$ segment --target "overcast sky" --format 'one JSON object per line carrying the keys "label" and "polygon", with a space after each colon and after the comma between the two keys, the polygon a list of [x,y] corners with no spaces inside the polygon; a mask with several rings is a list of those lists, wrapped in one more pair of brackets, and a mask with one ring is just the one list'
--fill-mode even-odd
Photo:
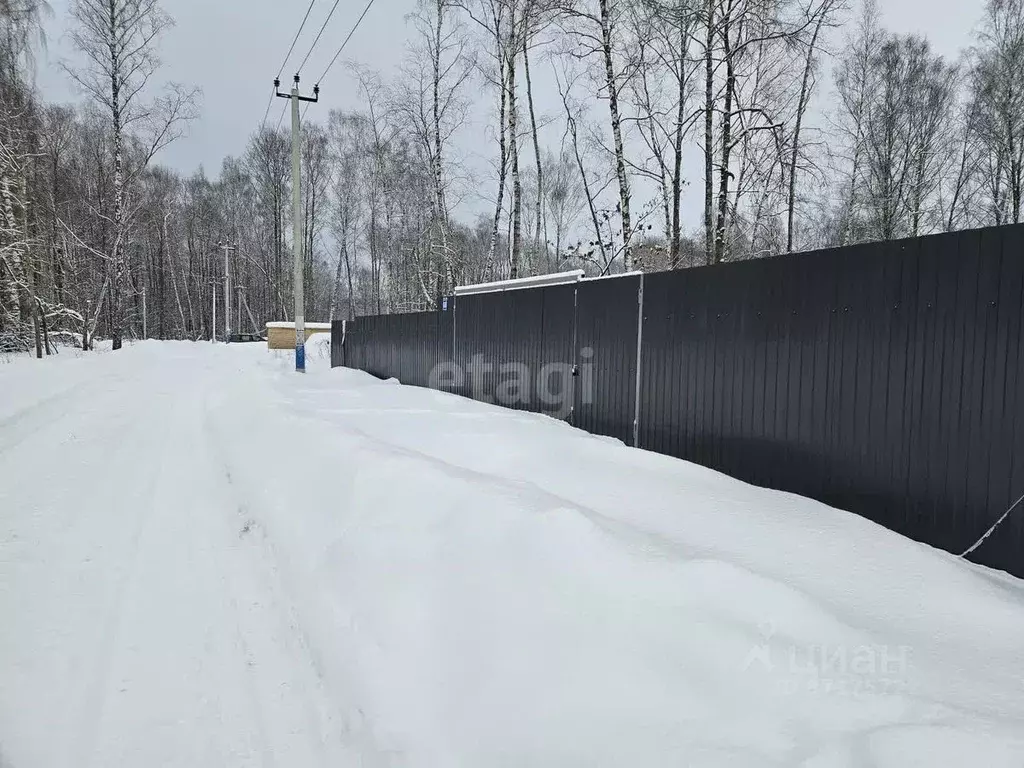
{"label": "overcast sky", "polygon": [[[202,113],[183,138],[165,150],[157,160],[187,174],[201,166],[214,177],[226,155],[239,155],[264,114],[271,83],[306,8],[307,0],[163,0],[163,7],[175,20],[176,26],[166,34],[161,44],[162,78],[203,87]],[[936,51],[953,58],[971,42],[971,34],[982,15],[984,0],[880,0],[885,28],[898,33],[918,32],[928,37]],[[342,57],[386,74],[395,72],[402,60],[411,28],[406,19],[418,0],[376,0]],[[47,24],[48,49],[39,56],[37,81],[45,98],[52,101],[76,101],[79,97],[58,65],[60,59],[74,56],[66,38],[70,0],[49,0],[53,13]],[[364,7],[364,0],[342,0],[305,69],[305,87],[313,87],[312,79],[321,73]],[[331,108],[358,109],[357,87],[341,59],[321,84],[321,103],[310,108],[324,118]],[[479,110],[457,138],[459,151],[471,166],[479,167],[494,153],[481,124],[487,115]],[[288,67],[293,67],[305,54],[333,3],[329,0],[317,0]],[[562,111],[553,87],[538,89],[538,111],[556,116]],[[285,100],[275,98],[270,119],[276,122]],[[286,86],[294,70],[286,68],[281,78]],[[831,84],[823,79],[821,96],[826,96]],[[467,204],[470,210],[483,210],[482,204]]]}

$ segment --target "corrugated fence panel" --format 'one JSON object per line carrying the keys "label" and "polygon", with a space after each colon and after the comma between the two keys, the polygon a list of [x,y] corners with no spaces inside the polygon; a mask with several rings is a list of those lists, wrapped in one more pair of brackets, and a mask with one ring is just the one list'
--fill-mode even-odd
{"label": "corrugated fence panel", "polygon": [[[970,545],[1024,492],[1024,395],[1024,319],[1024,228],[1002,227],[645,276],[640,425],[640,446],[692,460],[752,482],[804,494],[859,513],[904,534],[958,552]],[[1024,574],[1024,516],[1012,518],[979,551],[980,561]]]}
{"label": "corrugated fence panel", "polygon": [[572,286],[554,286],[529,290],[517,290],[455,297],[455,360],[461,382],[452,391],[486,402],[495,402],[507,407],[562,416],[567,415],[571,384]]}
{"label": "corrugated fence panel", "polygon": [[402,341],[399,379],[404,383],[424,387],[429,386],[432,372],[436,363],[437,348],[442,339],[440,335],[439,312],[419,312],[397,316],[403,318],[405,325],[400,331]]}
{"label": "corrugated fence panel", "polygon": [[[512,291],[507,293],[481,294],[456,297],[455,320],[457,326],[455,348],[455,360],[458,370],[455,393],[485,402],[495,403],[499,384],[499,369],[502,364],[509,362],[509,348],[517,335],[512,323],[515,301]],[[522,296],[529,292],[517,291]]]}
{"label": "corrugated fence panel", "polygon": [[[1024,491],[1024,309],[1024,230],[1015,227],[1004,239],[1002,288],[1005,311],[1000,314],[1005,318],[1007,359],[1008,365],[1006,384],[1007,399],[1001,421],[1013,422],[1009,428],[1011,449],[1007,464],[1009,468],[1009,483],[1002,477],[993,477],[993,487],[1009,505]],[[1006,540],[1009,545],[1007,549],[1019,558],[1024,551],[1024,517],[1018,508],[1009,522],[1010,529],[998,541]],[[984,544],[979,552],[983,558],[988,554]],[[1013,571],[1008,563],[998,566]],[[1023,570],[1018,560],[1016,573]]]}
{"label": "corrugated fence panel", "polygon": [[631,445],[635,412],[638,302],[640,279],[637,275],[581,282],[576,286],[576,345],[579,370],[575,387],[575,405],[572,419],[574,424],[590,432],[615,437]]}
{"label": "corrugated fence panel", "polygon": [[436,342],[431,353],[431,362],[433,375],[427,385],[445,391],[452,391],[451,372],[454,366],[454,344],[455,322],[454,299],[450,297],[445,300],[443,312],[436,313]]}
{"label": "corrugated fence panel", "polygon": [[574,401],[574,388],[576,380],[572,373],[575,355],[573,344],[575,304],[575,285],[563,285],[540,289],[542,300],[542,318],[539,366],[535,376],[535,390],[540,404],[536,411],[564,419],[570,416]]}
{"label": "corrugated fence panel", "polygon": [[[997,510],[1010,507],[1024,492],[1024,229],[1016,227],[1006,231],[1002,243],[1001,272],[999,282],[995,356],[998,361],[1005,361],[1005,368],[997,373],[996,382],[1001,385],[1002,399],[993,412],[994,446],[1010,446],[993,452],[990,468],[990,507]],[[1006,529],[995,536],[979,548],[978,554],[981,558],[1007,570],[1022,570],[1020,559],[1024,550],[1024,516],[1019,506],[1003,525]],[[981,531],[971,531],[972,536],[979,536]]]}
{"label": "corrugated fence panel", "polygon": [[344,321],[336,320],[331,323],[331,367],[339,367],[345,365],[344,356],[345,351],[343,343],[343,337]]}

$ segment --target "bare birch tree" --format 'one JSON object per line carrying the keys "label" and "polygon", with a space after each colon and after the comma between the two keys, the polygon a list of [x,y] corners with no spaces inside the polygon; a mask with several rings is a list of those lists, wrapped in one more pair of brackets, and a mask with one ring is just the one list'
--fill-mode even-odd
{"label": "bare birch tree", "polygon": [[846,168],[837,168],[841,196],[839,244],[846,244],[853,239],[861,193],[865,152],[865,137],[868,117],[877,85],[877,69],[871,64],[883,40],[876,0],[864,0],[857,18],[854,33],[848,36],[836,67],[835,86],[837,101],[833,130],[839,135],[840,162]]}
{"label": "bare birch tree", "polygon": [[[434,286],[433,295],[445,293],[461,279],[462,266],[450,241],[449,199],[451,147],[453,137],[465,119],[466,109],[465,91],[475,67],[475,61],[469,50],[464,27],[457,15],[457,8],[453,0],[423,0],[413,20],[417,35],[410,49],[410,58],[405,68],[405,85],[398,94],[398,104],[423,151],[430,168],[432,212],[430,227],[429,260],[423,265],[430,274],[425,278]],[[423,68],[424,57],[430,64]]]}
{"label": "bare birch tree", "polygon": [[632,64],[634,71],[629,86],[635,112],[631,121],[645,146],[653,168],[630,163],[635,172],[654,178],[660,193],[665,239],[668,245],[668,266],[673,269],[679,264],[682,226],[681,195],[685,180],[683,167],[684,141],[700,112],[691,108],[692,79],[696,76],[699,63],[690,52],[699,15],[686,3],[665,3],[653,2],[638,6],[632,13],[634,48]]}
{"label": "bare birch tree", "polygon": [[[192,117],[192,108],[197,92],[171,85],[164,94],[149,102],[143,100],[158,63],[156,48],[159,37],[173,22],[161,9],[157,0],[74,0],[70,10],[77,25],[70,34],[72,42],[85,59],[84,65],[65,63],[65,71],[108,116],[113,159],[110,224],[113,232],[108,258],[109,288],[113,325],[111,332],[114,350],[121,348],[124,326],[124,304],[128,266],[126,254],[131,236],[131,213],[126,195],[126,183],[140,172],[157,151],[176,138],[183,122]],[[143,149],[133,168],[125,168],[125,133],[129,129],[143,136]]]}
{"label": "bare birch tree", "polygon": [[974,94],[978,134],[983,146],[991,176],[991,221],[998,224],[1004,221],[1020,222],[1024,189],[1024,2],[1020,0],[988,0],[985,15],[978,37],[972,82]]}
{"label": "bare birch tree", "polygon": [[823,0],[810,12],[811,34],[806,44],[806,51],[794,126],[791,143],[788,173],[786,241],[786,252],[792,252],[794,244],[794,228],[798,166],[801,149],[801,134],[805,115],[814,86],[815,65],[821,31],[825,25],[831,22],[832,17],[840,7],[841,0]]}
{"label": "bare birch tree", "polygon": [[871,99],[864,130],[865,212],[870,234],[880,239],[890,239],[907,234],[920,234],[925,207],[936,187],[942,160],[937,150],[939,131],[947,125],[951,109],[950,84],[953,80],[952,72],[941,58],[932,54],[926,40],[915,36],[888,38],[871,61],[878,87]]}
{"label": "bare birch tree", "polygon": [[626,3],[622,0],[581,0],[565,3],[561,8],[560,23],[569,40],[570,54],[580,58],[595,58],[599,69],[600,95],[608,102],[609,124],[612,140],[612,158],[618,189],[616,211],[620,220],[621,249],[624,271],[632,269],[631,252],[633,236],[633,226],[631,204],[631,186],[626,157],[623,120],[620,104],[621,95],[628,82],[631,73],[621,53],[621,41]]}
{"label": "bare birch tree", "polygon": [[32,62],[33,42],[42,36],[42,15],[47,6],[39,0],[6,0],[0,3],[0,349],[22,349],[26,344],[25,323],[34,322],[38,301],[33,279],[33,259],[38,257],[38,242],[29,224],[35,214],[28,184],[32,160],[37,153],[38,135],[38,120],[28,77]]}

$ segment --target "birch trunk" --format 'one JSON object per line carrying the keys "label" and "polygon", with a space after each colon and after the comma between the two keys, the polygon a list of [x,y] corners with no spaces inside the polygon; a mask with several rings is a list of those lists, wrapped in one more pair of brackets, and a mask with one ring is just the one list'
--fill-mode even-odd
{"label": "birch trunk", "polygon": [[614,144],[616,174],[619,188],[619,205],[622,224],[622,246],[624,271],[629,271],[632,265],[630,255],[632,228],[630,208],[630,190],[625,161],[618,100],[618,89],[614,72],[613,51],[613,25],[609,4],[613,0],[599,0],[603,55],[611,124]]}
{"label": "birch trunk", "polygon": [[509,32],[508,57],[508,113],[509,135],[509,152],[512,168],[512,198],[511,245],[509,261],[509,278],[514,279],[519,277],[521,254],[521,234],[522,190],[518,159],[518,135],[516,81],[516,55],[517,47],[515,18],[513,14]]}
{"label": "birch trunk", "polygon": [[705,119],[704,131],[705,181],[704,219],[705,241],[705,262],[711,264],[714,260],[714,231],[715,225],[713,207],[713,153],[714,80],[714,61],[713,56],[714,34],[714,12],[716,0],[707,0],[707,26],[705,40]]}
{"label": "birch trunk", "polygon": [[434,248],[438,275],[445,274],[446,268],[453,285],[455,280],[455,270],[449,263],[449,252],[447,239],[447,214],[444,196],[440,98],[442,32],[443,28],[443,15],[445,4],[444,0],[437,0],[434,33],[432,63],[433,67],[432,90],[432,138],[434,146],[433,158],[434,212],[437,241]]}
{"label": "birch trunk", "polygon": [[724,107],[721,123],[721,156],[719,174],[718,208],[715,232],[715,242],[714,263],[721,263],[725,257],[730,172],[730,158],[732,147],[732,109],[735,86],[735,66],[731,44],[731,12],[732,6],[731,1],[723,19],[722,37],[724,58],[726,63],[726,78],[724,98]]}
{"label": "birch trunk", "polygon": [[796,181],[802,123],[809,98],[811,68],[813,63],[813,55],[817,40],[828,8],[823,6],[814,28],[811,40],[808,47],[802,79],[794,130],[793,144],[789,167],[787,213],[787,253],[793,251]]}
{"label": "birch trunk", "polygon": [[679,32],[679,76],[677,98],[677,111],[673,147],[673,165],[671,190],[672,198],[670,252],[670,269],[677,269],[680,259],[681,223],[680,211],[682,159],[686,100],[686,78],[685,74],[687,46],[687,36],[685,28],[680,23]]}
{"label": "birch trunk", "polygon": [[345,248],[344,253],[346,272],[346,276],[348,291],[348,301],[349,305],[348,314],[348,319],[351,320],[355,318],[355,301],[352,271],[349,249]]}
{"label": "birch trunk", "polygon": [[[124,189],[121,80],[123,76],[118,46],[110,45],[110,86],[114,172],[113,181],[113,208],[112,217],[114,237],[111,254],[112,281],[110,286],[111,334],[113,351],[122,348],[123,322],[123,286],[125,271],[123,252],[124,224]],[[109,26],[107,31],[112,42],[119,39],[118,0],[108,0]]]}
{"label": "birch trunk", "polygon": [[5,170],[0,178],[0,188],[5,226],[14,239],[8,250],[10,256],[7,261],[10,280],[6,284],[6,299],[7,317],[4,324],[19,332],[21,325],[21,286],[24,281],[21,243],[17,241],[17,225],[13,202],[13,194],[10,188],[10,179]]}
{"label": "birch trunk", "polygon": [[329,316],[332,323],[336,316],[338,291],[341,285],[341,275],[343,266],[346,270],[348,295],[348,319],[353,319],[353,291],[351,271],[348,250],[348,220],[346,215],[342,220],[340,242],[340,252],[335,274],[331,297]]}
{"label": "birch trunk", "polygon": [[[535,248],[538,252],[543,245],[543,251],[547,252],[547,243],[546,226],[542,225],[543,211],[542,207],[543,193],[543,173],[541,157],[539,146],[539,138],[532,92],[532,82],[529,64],[528,39],[527,32],[529,23],[524,23],[523,44],[523,56],[527,98],[533,143],[537,177],[537,192],[535,204],[535,231],[534,236]],[[545,239],[540,239],[543,230]]]}
{"label": "birch trunk", "polygon": [[[1009,176],[1009,181],[1011,200],[1012,223],[1020,223],[1020,218],[1022,191],[1022,172],[1020,160],[1015,146],[1016,142],[1015,132],[1011,129],[1008,133],[1008,152],[1010,165]],[[1009,99],[1015,102],[1011,86]]]}
{"label": "birch trunk", "polygon": [[506,118],[506,102],[507,104],[505,61],[499,57],[501,70],[499,74],[500,85],[499,116],[498,124],[499,130],[499,173],[497,197],[488,253],[488,267],[493,268],[495,261],[495,252],[502,211],[507,171]]}
{"label": "birch trunk", "polygon": [[[173,263],[168,268],[170,275],[173,290],[181,324],[182,335],[185,336],[188,332],[188,328],[175,274]],[[164,245],[162,247],[166,249],[165,252],[169,257],[169,242],[167,238],[167,216],[165,215],[162,228]]]}
{"label": "birch trunk", "polygon": [[567,118],[567,127],[571,140],[576,162],[581,178],[591,220],[594,230],[597,246],[600,252],[602,263],[607,263],[604,243],[594,199],[587,176],[584,162],[579,150],[577,128],[576,123],[568,103],[567,96],[563,92],[562,96]]}

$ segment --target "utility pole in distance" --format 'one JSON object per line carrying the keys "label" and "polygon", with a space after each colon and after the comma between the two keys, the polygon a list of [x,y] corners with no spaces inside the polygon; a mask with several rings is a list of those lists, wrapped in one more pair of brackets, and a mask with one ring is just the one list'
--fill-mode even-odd
{"label": "utility pole in distance", "polygon": [[231,313],[230,290],[229,253],[235,250],[235,246],[222,243],[218,245],[224,252],[224,296],[225,318],[225,342],[230,342],[231,331],[230,327]]}
{"label": "utility pole in distance", "polygon": [[313,88],[314,97],[302,97],[299,92],[300,76],[296,73],[290,94],[280,93],[280,80],[274,79],[276,97],[291,99],[292,145],[292,181],[294,276],[294,309],[296,336],[295,361],[296,372],[305,372],[305,357],[304,296],[303,275],[301,191],[301,143],[299,105],[299,101],[318,102],[319,87],[317,83]]}

